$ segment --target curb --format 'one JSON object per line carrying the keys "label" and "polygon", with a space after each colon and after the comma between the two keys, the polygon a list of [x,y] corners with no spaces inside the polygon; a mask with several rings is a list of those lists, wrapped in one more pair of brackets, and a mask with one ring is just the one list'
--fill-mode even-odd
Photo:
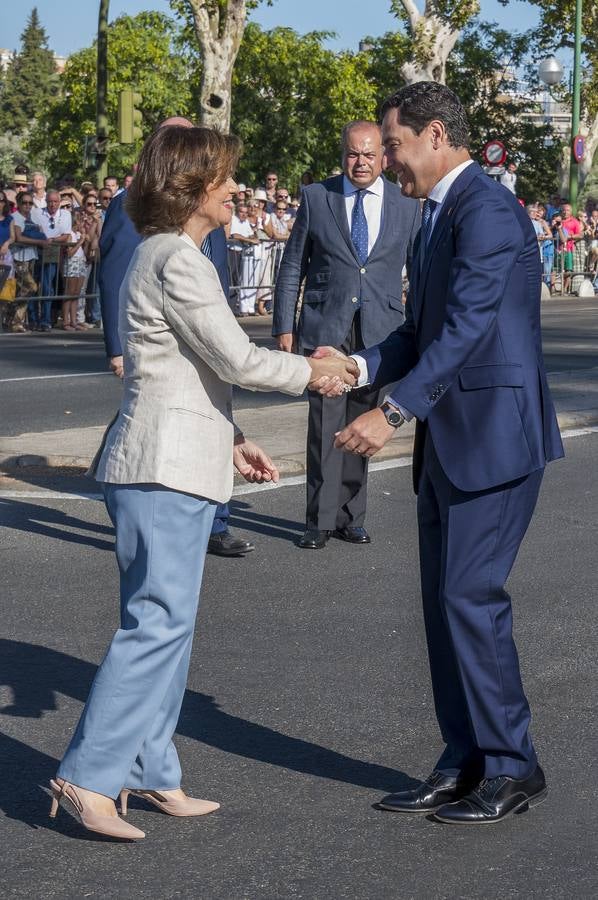
{"label": "curb", "polygon": [[[72,470],[63,474],[83,476],[91,463],[92,457],[29,454],[0,457],[0,473],[15,475],[20,469],[37,470],[36,474],[41,474],[41,470]],[[557,419],[560,430],[581,429],[598,425],[598,409],[563,412],[557,414]],[[285,457],[273,458],[282,478],[306,474],[304,451]],[[376,455],[376,461],[404,458],[412,456],[412,436],[403,439],[393,440]],[[241,476],[235,475],[235,484],[245,483]]]}

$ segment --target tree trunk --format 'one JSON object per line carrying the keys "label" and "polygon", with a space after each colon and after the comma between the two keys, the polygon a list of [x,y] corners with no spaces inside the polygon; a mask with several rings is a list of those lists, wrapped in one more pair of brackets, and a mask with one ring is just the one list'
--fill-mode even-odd
{"label": "tree trunk", "polygon": [[244,31],[246,18],[246,0],[187,0],[192,13],[195,32],[201,52],[202,69],[199,116],[200,123],[227,133],[230,127],[232,73]]}
{"label": "tree trunk", "polygon": [[419,81],[434,81],[444,84],[446,80],[446,62],[460,36],[463,25],[480,10],[478,0],[468,0],[458,5],[458,9],[450,15],[442,15],[438,10],[435,0],[426,0],[424,12],[420,12],[414,0],[395,0],[392,5],[399,15],[408,23],[413,45],[413,58],[402,66],[401,72],[405,80],[409,84]]}
{"label": "tree trunk", "polygon": [[581,132],[584,136],[585,140],[585,150],[584,157],[579,166],[579,172],[580,186],[582,188],[592,168],[593,159],[598,148],[598,114],[596,114],[591,122],[582,123]]}
{"label": "tree trunk", "polygon": [[[591,171],[594,156],[598,148],[598,113],[591,122],[582,122],[579,132],[585,136],[585,151],[583,161],[578,165],[579,175],[579,188],[582,189]],[[569,197],[569,183],[571,152],[571,141],[567,140],[563,147],[558,170],[560,194],[564,197]]]}

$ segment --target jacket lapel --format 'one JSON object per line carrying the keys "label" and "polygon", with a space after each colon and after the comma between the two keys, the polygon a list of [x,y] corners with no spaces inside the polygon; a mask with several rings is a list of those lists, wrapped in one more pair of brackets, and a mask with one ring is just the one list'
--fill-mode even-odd
{"label": "jacket lapel", "polygon": [[[452,184],[445,198],[430,239],[417,280],[416,299],[414,315],[418,323],[422,313],[424,290],[433,260],[438,246],[452,223],[452,217],[460,195],[473,179],[481,170],[479,165],[474,162],[464,169]],[[420,233],[420,254],[425,251],[421,243],[421,230]]]}
{"label": "jacket lapel", "polygon": [[345,199],[343,192],[343,176],[338,176],[327,192],[327,201],[333,216],[344,240],[356,261],[360,264],[355,248],[351,239],[347,218]]}
{"label": "jacket lapel", "polygon": [[395,210],[389,199],[389,191],[386,190],[386,184],[383,175],[382,178],[384,185],[382,200],[382,205],[380,226],[378,234],[367,260],[369,262],[381,248],[383,244],[385,235],[392,235],[396,233],[392,227],[392,217]]}

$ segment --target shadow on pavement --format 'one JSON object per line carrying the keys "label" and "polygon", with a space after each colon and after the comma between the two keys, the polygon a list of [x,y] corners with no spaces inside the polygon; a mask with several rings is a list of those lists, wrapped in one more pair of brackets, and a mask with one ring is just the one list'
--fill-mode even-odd
{"label": "shadow on pavement", "polygon": [[66,541],[70,543],[81,544],[103,550],[114,550],[113,542],[94,537],[90,535],[81,535],[73,532],[68,529],[78,529],[104,535],[113,536],[114,532],[111,526],[90,522],[68,514],[58,509],[20,500],[0,499],[0,523],[7,525],[16,530],[37,534]]}
{"label": "shadow on pavement", "polygon": [[305,529],[305,523],[283,518],[261,514],[254,511],[249,504],[232,499],[230,503],[230,526],[243,528],[248,531],[281,539],[294,543]]}
{"label": "shadow on pavement", "polygon": [[[273,729],[227,713],[209,695],[187,690],[177,731],[181,735],[232,754],[305,774],[386,792],[399,790],[420,783],[398,770],[362,761],[313,743],[283,734]],[[62,694],[84,702],[96,670],[93,664],[52,649],[23,642],[0,639],[0,686],[9,686],[14,701],[0,710],[6,716],[41,719],[45,712],[57,710],[56,694]],[[0,757],[3,761],[3,775],[0,781],[0,804],[10,818],[18,818],[32,826],[46,824],[44,805],[46,799],[40,796],[38,785],[45,785],[56,772],[57,761],[11,737],[0,735]]]}

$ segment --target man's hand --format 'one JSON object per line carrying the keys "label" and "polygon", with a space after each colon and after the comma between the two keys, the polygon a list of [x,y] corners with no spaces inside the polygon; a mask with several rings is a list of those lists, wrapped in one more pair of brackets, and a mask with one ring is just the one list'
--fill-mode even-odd
{"label": "man's hand", "polygon": [[122,354],[119,356],[114,356],[109,359],[109,366],[111,371],[117,376],[122,379],[124,375],[123,358]]}
{"label": "man's hand", "polygon": [[345,390],[355,386],[359,378],[359,368],[354,360],[341,354],[334,356],[327,356],[318,358],[310,357],[307,360],[312,369],[312,376],[307,389],[317,391],[326,396],[340,396]]}
{"label": "man's hand", "polygon": [[311,355],[311,359],[319,359],[330,356],[346,359],[346,355],[339,350],[333,347],[329,346],[320,346],[315,349]]}
{"label": "man's hand", "polygon": [[384,414],[380,408],[376,408],[366,413],[361,415],[341,431],[336,434],[335,447],[364,456],[370,457],[380,450],[393,436],[397,429],[388,423]]}
{"label": "man's hand", "polygon": [[244,439],[240,442],[235,444],[233,452],[233,462],[239,473],[250,483],[279,482],[279,472],[270,458],[259,446],[248,440]]}
{"label": "man's hand", "polygon": [[284,333],[276,336],[276,340],[277,350],[290,353],[292,352],[296,352],[296,342],[292,333]]}

